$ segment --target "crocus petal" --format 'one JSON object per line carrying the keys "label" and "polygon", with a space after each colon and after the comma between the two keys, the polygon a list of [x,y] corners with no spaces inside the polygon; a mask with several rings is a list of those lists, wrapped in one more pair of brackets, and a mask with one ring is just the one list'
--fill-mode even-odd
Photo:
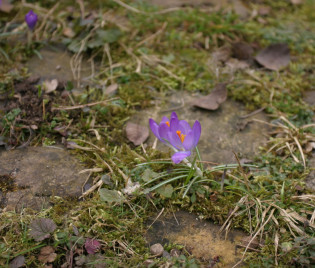
{"label": "crocus petal", "polygon": [[182,160],[191,155],[191,152],[189,151],[179,151],[172,155],[172,161],[176,164],[180,163]]}
{"label": "crocus petal", "polygon": [[170,128],[172,132],[175,132],[179,130],[179,122],[178,118],[174,117],[172,119],[171,117],[170,124]]}
{"label": "crocus petal", "polygon": [[178,116],[177,116],[176,112],[172,112],[171,117],[170,115],[170,120],[174,118],[178,120]]}
{"label": "crocus petal", "polygon": [[183,143],[183,148],[184,146],[185,150],[191,150],[195,147],[194,134],[192,130],[190,130],[186,136]]}
{"label": "crocus petal", "polygon": [[153,119],[149,119],[149,124],[152,131],[155,136],[160,140],[161,140],[160,135],[159,137],[159,132],[158,130],[159,126]]}
{"label": "crocus petal", "polygon": [[183,148],[182,142],[181,141],[178,135],[175,130],[170,129],[169,133],[167,134],[169,135],[168,139],[170,144],[174,147],[179,150]]}
{"label": "crocus petal", "polygon": [[161,123],[158,127],[158,131],[160,139],[162,142],[169,141],[169,137],[170,127],[165,123]]}
{"label": "crocus petal", "polygon": [[193,147],[196,147],[199,141],[201,133],[201,125],[199,121],[197,119],[194,124],[192,129],[193,135],[193,139],[194,143]]}
{"label": "crocus petal", "polygon": [[165,116],[163,116],[161,122],[161,123],[165,123],[169,121],[169,119]]}
{"label": "crocus petal", "polygon": [[37,22],[38,18],[37,14],[35,13],[31,10],[25,15],[25,20],[29,28],[29,29],[33,30]]}
{"label": "crocus petal", "polygon": [[191,128],[188,122],[184,120],[180,120],[179,123],[179,129],[183,134],[187,135],[188,133],[191,129]]}

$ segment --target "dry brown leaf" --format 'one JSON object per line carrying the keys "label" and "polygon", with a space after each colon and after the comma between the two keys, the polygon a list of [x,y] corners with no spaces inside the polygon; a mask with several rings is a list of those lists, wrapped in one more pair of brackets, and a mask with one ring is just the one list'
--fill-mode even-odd
{"label": "dry brown leaf", "polygon": [[57,226],[56,225],[51,219],[44,218],[40,218],[32,221],[30,225],[30,229],[31,229],[29,233],[31,237],[35,239],[37,241],[41,241],[45,239],[50,237],[50,233],[54,232]]}
{"label": "dry brown leaf", "polygon": [[233,57],[234,57],[240,60],[247,60],[251,59],[254,52],[253,48],[247,43],[243,42],[237,42],[232,45],[232,49]]}
{"label": "dry brown leaf", "polygon": [[56,259],[57,255],[55,252],[54,248],[51,247],[51,246],[47,246],[42,248],[41,247],[40,254],[38,257],[38,260],[44,263],[52,262]]}
{"label": "dry brown leaf", "polygon": [[287,44],[279,43],[278,44],[274,44],[270,45],[259,52],[257,56],[255,58],[256,61],[263,66],[268,69],[277,71],[287,66],[290,62],[290,52],[289,48]]}
{"label": "dry brown leaf", "polygon": [[68,27],[63,30],[63,35],[67,37],[72,38],[75,36],[75,32],[70,28]]}
{"label": "dry brown leaf", "polygon": [[271,11],[271,7],[269,6],[260,6],[258,9],[258,14],[262,16],[266,16],[269,15],[270,11]]}
{"label": "dry brown leaf", "polygon": [[231,54],[231,49],[227,47],[222,47],[212,53],[212,57],[215,62],[220,62],[218,61],[224,62],[228,60],[230,58]]}
{"label": "dry brown leaf", "polygon": [[299,5],[303,3],[303,0],[291,0],[291,3],[294,5]]}
{"label": "dry brown leaf", "polygon": [[251,9],[250,8],[246,2],[247,1],[238,0],[234,0],[233,3],[234,3],[234,7],[233,7],[235,12],[241,19],[245,19],[249,17],[251,13]]}
{"label": "dry brown leaf", "polygon": [[315,150],[315,142],[309,142],[306,144],[305,151],[307,153],[309,153],[313,151],[311,150]]}
{"label": "dry brown leaf", "polygon": [[22,255],[20,255],[16,257],[10,262],[9,267],[12,268],[17,268],[21,267],[25,265],[25,257]]}
{"label": "dry brown leaf", "polygon": [[47,94],[52,92],[56,90],[58,86],[58,80],[56,79],[54,79],[50,81],[48,80],[44,81],[43,84],[45,92],[46,94],[47,92]]}
{"label": "dry brown leaf", "polygon": [[126,132],[127,138],[137,146],[141,144],[145,141],[146,141],[149,136],[149,132],[148,128],[134,123],[128,122],[126,126]]}
{"label": "dry brown leaf", "polygon": [[111,84],[111,85],[107,87],[104,93],[107,95],[113,95],[117,92],[118,86],[118,85],[116,82],[115,84]]}
{"label": "dry brown leaf", "polygon": [[230,68],[233,71],[245,69],[249,68],[249,64],[245,61],[236,59],[234,58],[229,59],[226,63],[226,66]]}
{"label": "dry brown leaf", "polygon": [[10,13],[14,6],[8,1],[6,0],[2,0],[2,3],[0,0],[0,11],[7,13]]}
{"label": "dry brown leaf", "polygon": [[194,101],[193,100],[193,105],[197,107],[209,110],[214,110],[218,109],[220,104],[226,101],[227,98],[227,94],[226,83],[220,83],[216,85],[214,89],[209,95],[199,98]]}

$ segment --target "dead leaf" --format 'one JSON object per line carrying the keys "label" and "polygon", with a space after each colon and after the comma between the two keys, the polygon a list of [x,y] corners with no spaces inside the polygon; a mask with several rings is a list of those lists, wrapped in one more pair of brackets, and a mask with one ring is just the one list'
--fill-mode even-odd
{"label": "dead leaf", "polygon": [[194,106],[205,109],[210,110],[214,110],[218,109],[220,104],[226,101],[227,97],[227,94],[226,83],[220,83],[216,85],[214,89],[209,95],[196,99],[193,103]]}
{"label": "dead leaf", "polygon": [[58,80],[56,79],[54,79],[50,81],[48,80],[44,81],[43,84],[44,89],[47,94],[52,92],[56,90],[58,86]]}
{"label": "dead leaf", "polygon": [[75,36],[75,33],[71,28],[67,27],[68,28],[64,28],[63,33],[63,35],[67,37],[72,38]]}
{"label": "dead leaf", "polygon": [[45,263],[52,262],[56,259],[57,255],[55,252],[54,248],[51,247],[51,246],[47,246],[42,248],[41,247],[40,254],[38,257],[38,260],[41,262]]}
{"label": "dead leaf", "polygon": [[269,15],[270,11],[271,11],[271,7],[267,6],[260,6],[258,9],[258,14],[262,16],[266,16]]}
{"label": "dead leaf", "polygon": [[313,151],[311,150],[315,150],[315,142],[309,142],[306,144],[305,151],[307,153],[309,153]]}
{"label": "dead leaf", "polygon": [[10,13],[14,6],[8,1],[6,0],[2,0],[2,3],[0,0],[0,11],[7,13]]}
{"label": "dead leaf", "polygon": [[41,241],[45,239],[50,237],[50,233],[52,233],[56,228],[57,227],[55,223],[50,219],[44,218],[39,218],[41,219],[37,219],[31,222],[30,229],[31,229],[29,233],[31,237],[35,239],[37,241]]}
{"label": "dead leaf", "polygon": [[289,64],[290,60],[290,52],[289,48],[287,44],[279,43],[278,44],[274,44],[270,45],[259,52],[257,56],[255,58],[256,61],[263,66],[268,69],[277,71],[285,67]]}
{"label": "dead leaf", "polygon": [[299,5],[303,3],[303,0],[291,0],[291,3],[294,5]]}
{"label": "dead leaf", "polygon": [[249,68],[249,64],[245,61],[236,59],[234,58],[229,59],[226,63],[226,66],[230,68],[233,72],[235,71],[244,69]]}
{"label": "dead leaf", "polygon": [[95,239],[87,238],[85,244],[84,244],[86,251],[87,249],[88,254],[94,254],[100,249],[101,245],[101,243]]}
{"label": "dead leaf", "polygon": [[128,122],[126,126],[126,133],[128,140],[132,142],[137,146],[141,144],[145,141],[146,141],[149,136],[149,132],[148,128],[134,123]]}
{"label": "dead leaf", "polygon": [[118,88],[118,84],[116,83],[114,84],[112,84],[106,88],[105,92],[104,92],[105,94],[110,96],[115,94],[116,93]]}
{"label": "dead leaf", "polygon": [[250,8],[245,1],[237,0],[235,0],[233,1],[234,5],[234,10],[236,14],[238,14],[241,19],[245,19],[250,16],[251,12],[251,10]]}
{"label": "dead leaf", "polygon": [[9,267],[12,268],[17,268],[21,267],[25,265],[25,257],[22,255],[20,255],[16,257],[10,262]]}
{"label": "dead leaf", "polygon": [[215,62],[220,62],[218,61],[225,62],[230,58],[231,54],[231,49],[227,47],[222,47],[220,48],[216,51],[212,53],[212,57]]}
{"label": "dead leaf", "polygon": [[232,45],[232,49],[233,57],[234,57],[240,60],[247,60],[251,59],[254,52],[253,48],[247,43],[243,42],[237,42]]}

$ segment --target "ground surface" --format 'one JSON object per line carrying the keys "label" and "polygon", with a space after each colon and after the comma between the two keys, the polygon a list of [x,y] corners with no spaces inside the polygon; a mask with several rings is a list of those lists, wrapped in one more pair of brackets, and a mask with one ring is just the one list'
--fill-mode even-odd
{"label": "ground surface", "polygon": [[[236,265],[247,267],[309,267],[315,264],[315,204],[314,152],[315,148],[314,53],[314,2],[310,0],[211,1],[85,1],[32,1],[19,3],[3,0],[0,7],[0,267],[232,267]],[[149,129],[149,117],[159,121],[174,111],[191,125],[200,120],[202,131],[198,146],[201,157],[195,164],[202,170],[202,176],[197,177],[198,172],[183,165],[174,165],[170,160],[171,150],[156,139]],[[31,9],[38,14],[38,21],[33,31],[28,30],[24,16]],[[229,230],[230,234],[225,241],[224,234]]]}

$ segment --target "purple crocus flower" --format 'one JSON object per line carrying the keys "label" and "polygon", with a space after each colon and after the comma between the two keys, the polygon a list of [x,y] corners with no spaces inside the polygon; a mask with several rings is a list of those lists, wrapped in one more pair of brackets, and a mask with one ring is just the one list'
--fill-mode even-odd
{"label": "purple crocus flower", "polygon": [[184,120],[179,120],[176,113],[174,111],[171,116],[169,121],[167,117],[163,117],[159,125],[152,119],[149,120],[150,127],[155,136],[161,141],[170,145],[175,149],[176,153],[172,157],[172,161],[176,164],[180,163],[182,160],[191,155],[191,151],[196,147],[200,137],[201,131],[201,126],[199,121],[195,121],[193,127],[191,128],[188,122]]}
{"label": "purple crocus flower", "polygon": [[35,13],[31,10],[25,15],[25,20],[30,30],[33,30],[37,22],[38,18],[37,14]]}

